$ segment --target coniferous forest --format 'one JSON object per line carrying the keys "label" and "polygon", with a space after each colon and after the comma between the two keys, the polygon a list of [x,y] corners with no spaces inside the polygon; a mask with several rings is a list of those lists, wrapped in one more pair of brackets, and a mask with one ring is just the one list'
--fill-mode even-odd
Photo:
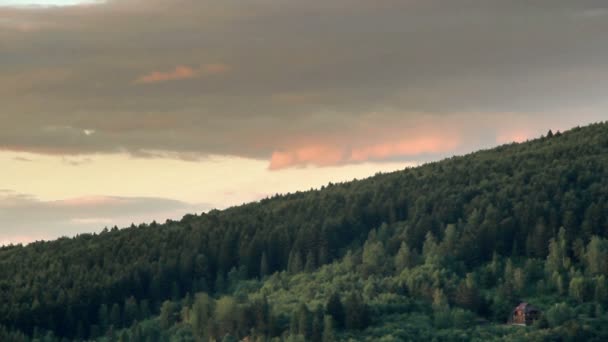
{"label": "coniferous forest", "polygon": [[[104,229],[101,233],[0,248],[0,341],[406,341],[410,340],[477,341],[608,341],[608,122],[562,132],[549,132],[541,138],[519,144],[515,143],[352,182],[329,184],[321,189],[276,196],[225,210],[184,216],[180,221],[134,225],[124,229]],[[507,325],[514,308],[524,301],[541,310],[541,316],[528,326]]]}

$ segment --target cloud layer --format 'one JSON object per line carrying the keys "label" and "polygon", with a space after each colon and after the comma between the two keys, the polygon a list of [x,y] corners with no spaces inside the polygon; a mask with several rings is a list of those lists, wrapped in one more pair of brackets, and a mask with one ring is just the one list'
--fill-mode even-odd
{"label": "cloud layer", "polygon": [[224,64],[208,64],[196,69],[186,66],[177,66],[173,71],[165,72],[155,71],[137,78],[134,83],[139,84],[143,83],[146,84],[180,80],[184,80],[225,73],[229,71],[230,67]]}
{"label": "cloud layer", "polygon": [[30,195],[18,193],[10,190],[0,189],[0,215],[2,224],[0,230],[0,244],[29,242],[37,240],[43,240],[65,236],[72,236],[79,233],[99,231],[104,227],[110,227],[116,225],[123,227],[135,223],[150,222],[155,219],[161,222],[168,218],[177,219],[190,212],[199,212],[208,208],[197,207],[180,201],[158,198],[130,197],[91,196],[52,201],[41,201]]}
{"label": "cloud layer", "polygon": [[279,2],[272,0],[235,1],[155,0],[111,0],[104,4],[40,9],[0,8],[0,121],[0,149],[62,155],[126,152],[138,156],[198,158],[210,155],[228,155],[267,160],[270,169],[309,165],[323,166],[374,160],[408,160],[442,156],[512,140],[521,140],[545,130],[605,119],[608,106],[608,5],[603,1],[540,0],[535,2],[486,0],[427,1],[331,1]]}

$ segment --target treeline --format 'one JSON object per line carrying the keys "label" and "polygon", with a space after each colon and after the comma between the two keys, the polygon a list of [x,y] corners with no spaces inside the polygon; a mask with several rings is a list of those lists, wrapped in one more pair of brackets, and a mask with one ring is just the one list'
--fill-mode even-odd
{"label": "treeline", "polygon": [[187,296],[181,301],[166,301],[162,304],[159,316],[156,318],[158,325],[136,324],[117,333],[111,331],[105,335],[109,340],[116,339],[122,341],[160,340],[172,338],[190,341],[238,341],[244,338],[254,341],[264,341],[273,338],[277,340],[286,339],[296,339],[329,342],[335,341],[337,332],[344,329],[353,330],[360,330],[366,327],[369,322],[369,309],[360,295],[352,293],[343,300],[337,293],[332,294],[325,305],[318,304],[313,309],[301,301],[288,318],[285,312],[278,312],[272,309],[266,297],[255,294],[250,298],[225,295],[215,299],[204,293],[199,293],[194,298]]}
{"label": "treeline", "polygon": [[[351,272],[364,279],[387,279],[376,288],[392,295],[419,297],[443,307],[443,298],[450,307],[459,307],[475,316],[498,320],[518,296],[546,291],[575,296],[582,302],[602,300],[596,290],[605,277],[601,260],[605,255],[608,232],[608,124],[602,123],[540,138],[527,143],[508,145],[389,174],[380,174],[365,180],[329,185],[320,190],[276,196],[254,203],[199,215],[187,215],[181,220],[139,225],[120,230],[115,228],[99,233],[0,249],[0,332],[33,336],[42,335],[50,331],[59,338],[82,339],[105,335],[111,326],[113,331],[139,326],[162,313],[166,302],[179,303],[192,294],[207,293],[213,301],[245,291],[244,284],[278,274],[291,277],[303,273],[313,273],[326,264],[356,264]],[[311,339],[313,321],[326,322],[315,306],[309,306],[311,327],[302,335]],[[291,319],[280,310],[278,329],[292,329]],[[500,304],[485,292],[491,288],[506,299]],[[337,331],[348,331],[351,327],[333,317]],[[374,301],[363,296],[360,303],[373,306]],[[487,271],[500,262],[502,271]],[[235,298],[238,308],[244,307],[243,298]],[[402,285],[389,285],[396,278],[402,279]],[[348,291],[335,290],[346,299]],[[284,334],[284,330],[267,334]]]}

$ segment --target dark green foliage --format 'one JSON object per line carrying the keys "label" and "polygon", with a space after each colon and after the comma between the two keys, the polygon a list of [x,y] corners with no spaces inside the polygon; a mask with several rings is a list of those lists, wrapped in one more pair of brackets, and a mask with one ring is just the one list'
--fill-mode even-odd
{"label": "dark green foliage", "polygon": [[326,314],[332,317],[334,323],[337,328],[342,328],[345,323],[345,310],[339,294],[335,292],[330,296],[326,306]]}
{"label": "dark green foliage", "polygon": [[345,328],[349,330],[361,330],[367,327],[369,323],[369,310],[363,299],[360,294],[350,293],[347,297],[344,303],[345,319]]}
{"label": "dark green foliage", "polygon": [[159,322],[162,328],[166,329],[173,325],[177,321],[178,317],[179,309],[175,303],[171,301],[164,301],[160,309]]}
{"label": "dark green foliage", "polygon": [[297,312],[297,326],[296,333],[305,337],[310,338],[312,334],[312,327],[311,314],[306,305],[301,303]]}
{"label": "dark green foliage", "polygon": [[[512,144],[397,172],[377,175],[366,180],[329,185],[320,190],[276,196],[254,203],[199,215],[186,215],[178,222],[135,226],[44,242],[0,248],[0,341],[83,339],[145,341],[260,338],[303,339],[329,341],[352,338],[372,341],[472,339],[552,340],[558,338],[607,340],[608,290],[608,124],[601,123],[520,144]],[[544,318],[533,326],[520,331],[502,327],[514,306],[528,300],[542,309]]]}

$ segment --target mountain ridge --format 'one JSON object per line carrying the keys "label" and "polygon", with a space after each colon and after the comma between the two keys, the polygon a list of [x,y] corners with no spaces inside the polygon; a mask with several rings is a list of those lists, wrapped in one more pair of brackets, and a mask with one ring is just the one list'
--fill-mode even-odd
{"label": "mountain ridge", "polygon": [[[180,220],[83,235],[27,245],[0,248],[0,301],[7,304],[0,307],[0,325],[32,337],[39,331],[51,331],[54,335],[77,340],[101,336],[109,329],[137,327],[136,321],[147,320],[166,311],[167,301],[192,311],[195,303],[179,301],[195,293],[206,293],[220,301],[223,296],[236,296],[241,291],[254,295],[257,289],[248,292],[239,288],[252,282],[262,289],[280,274],[288,274],[287,283],[307,273],[316,278],[324,269],[363,283],[376,276],[401,285],[375,285],[388,296],[398,296],[400,302],[417,295],[433,305],[409,303],[432,316],[463,314],[445,309],[446,305],[496,322],[508,304],[501,302],[494,294],[512,291],[504,298],[536,296],[541,279],[549,294],[570,292],[568,281],[581,278],[585,289],[576,301],[602,303],[590,289],[605,270],[594,270],[586,255],[597,235],[600,256],[604,251],[604,238],[608,236],[608,181],[608,123],[598,123],[518,144],[509,144],[360,180],[329,185],[320,189],[276,196],[259,201],[199,215],[186,215]],[[564,265],[552,266],[562,279],[556,284],[552,273],[546,279],[536,268],[557,252],[570,259],[574,272]],[[364,304],[377,311],[385,305],[372,296],[351,297],[352,290],[345,290],[343,299],[356,307]],[[377,326],[377,321],[366,322],[362,319],[350,326],[337,320],[337,335],[355,337],[348,331]],[[279,336],[286,330],[313,340],[312,333],[291,331],[293,323],[275,323],[275,331],[266,330],[265,337]],[[410,279],[417,272],[423,279],[438,271],[438,285],[428,289]],[[505,273],[514,278],[517,272],[524,272],[535,285],[504,283]],[[470,273],[479,291],[474,302],[458,299],[474,287],[466,285]],[[187,318],[166,326],[168,332],[177,324],[184,324],[197,339],[200,333]],[[492,263],[500,264],[504,274],[483,275]],[[270,303],[275,307],[289,308],[269,292]],[[562,238],[566,247],[559,249],[548,242]],[[234,306],[241,308],[253,304],[236,300]],[[436,328],[447,329],[452,325],[434,322]],[[290,318],[279,312],[274,319],[280,321]],[[126,314],[135,304],[138,314]],[[108,319],[112,310],[119,312],[113,319]],[[345,275],[335,269],[351,269]],[[318,303],[320,299],[313,296],[310,303]],[[216,329],[234,334],[232,329]],[[317,322],[326,319],[317,314]],[[330,294],[323,291],[326,300]]]}

